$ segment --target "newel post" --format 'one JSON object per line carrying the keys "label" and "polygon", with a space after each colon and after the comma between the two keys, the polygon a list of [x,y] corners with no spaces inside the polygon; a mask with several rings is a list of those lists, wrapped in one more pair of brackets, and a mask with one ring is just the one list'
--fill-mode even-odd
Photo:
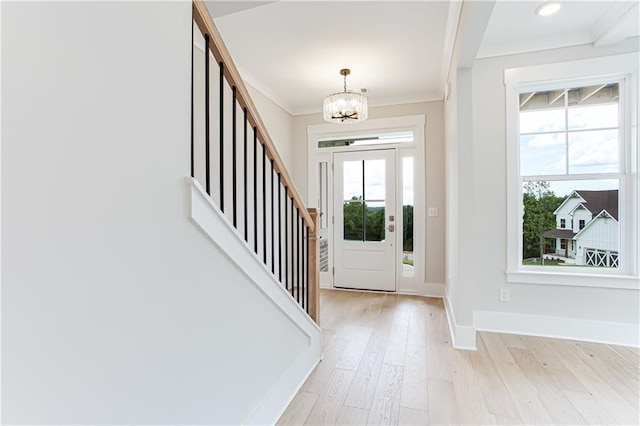
{"label": "newel post", "polygon": [[311,217],[313,225],[313,231],[309,229],[309,260],[308,258],[309,266],[309,314],[314,321],[319,325],[320,324],[319,313],[319,304],[320,300],[319,287],[319,261],[318,232],[318,212],[316,208],[309,208],[308,212]]}

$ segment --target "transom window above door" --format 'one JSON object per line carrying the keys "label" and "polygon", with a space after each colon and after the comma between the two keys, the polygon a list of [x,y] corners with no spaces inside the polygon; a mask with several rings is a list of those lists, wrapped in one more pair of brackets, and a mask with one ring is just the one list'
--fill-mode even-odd
{"label": "transom window above door", "polygon": [[413,131],[398,131],[372,135],[373,134],[359,134],[347,137],[343,137],[337,138],[333,137],[323,138],[318,141],[318,148],[352,147],[389,144],[399,144],[412,143],[414,139]]}

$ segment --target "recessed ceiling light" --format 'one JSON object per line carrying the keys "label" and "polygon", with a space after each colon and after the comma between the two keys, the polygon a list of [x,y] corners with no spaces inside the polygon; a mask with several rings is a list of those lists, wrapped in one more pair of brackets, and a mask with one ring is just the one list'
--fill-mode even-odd
{"label": "recessed ceiling light", "polygon": [[556,1],[548,1],[541,4],[536,8],[535,13],[541,16],[548,16],[553,14],[559,11],[561,7],[560,3]]}

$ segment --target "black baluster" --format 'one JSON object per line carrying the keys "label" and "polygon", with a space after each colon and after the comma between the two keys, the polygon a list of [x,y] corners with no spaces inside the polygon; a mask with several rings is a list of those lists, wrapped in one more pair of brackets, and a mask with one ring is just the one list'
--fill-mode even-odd
{"label": "black baluster", "polygon": [[258,235],[257,231],[258,227],[257,199],[257,144],[258,146],[257,137],[257,128],[253,127],[254,142],[253,151],[253,198],[254,218],[253,222],[254,226],[254,252],[258,255]]}
{"label": "black baluster", "polygon": [[244,192],[243,190],[244,198],[244,237],[246,242],[248,242],[248,200],[247,196],[248,186],[247,181],[248,177],[247,164],[247,156],[248,152],[247,145],[248,120],[247,113],[247,108],[244,108],[244,124],[243,143],[244,147],[243,164],[243,178]]}
{"label": "black baluster", "polygon": [[210,160],[210,104],[209,99],[210,87],[209,46],[209,34],[204,34],[205,42],[205,165],[206,181],[205,185],[207,194],[211,196]]}
{"label": "black baluster", "polygon": [[295,223],[296,229],[296,273],[297,297],[297,301],[300,305],[301,290],[300,292],[300,238],[299,222],[300,214],[299,209],[300,208],[296,207],[296,225]]}
{"label": "black baluster", "polygon": [[191,177],[194,178],[195,176],[194,153],[194,46],[193,42],[194,26],[194,22],[192,19],[192,26],[191,61],[191,130],[190,153],[190,163]]}
{"label": "black baluster", "polygon": [[284,222],[285,226],[284,225],[285,237],[285,288],[288,289],[289,280],[288,269],[288,259],[289,255],[288,250],[288,230],[289,226],[288,217],[288,187],[285,186],[285,204],[284,208],[285,216]]}
{"label": "black baluster", "polygon": [[290,223],[291,229],[291,293],[295,298],[295,261],[294,263],[295,257],[295,244],[294,233],[295,229],[294,222],[295,224],[294,212],[294,208],[295,210],[293,195],[291,198],[291,219]]}
{"label": "black baluster", "polygon": [[262,183],[263,195],[262,199],[263,203],[263,229],[262,227],[263,235],[263,263],[267,266],[267,241],[266,218],[266,156],[266,146],[262,143],[262,151],[263,155],[262,164]]}
{"label": "black baluster", "polygon": [[224,213],[224,64],[222,61],[219,63],[220,73],[220,142],[220,171],[219,169],[220,177],[220,210]]}
{"label": "black baluster", "polygon": [[305,225],[304,220],[305,219],[301,218],[301,233],[302,239],[301,262],[301,279],[303,292],[302,305],[303,309],[307,308],[306,307],[307,293],[307,289],[305,283],[305,255],[306,251],[305,230]]}
{"label": "black baluster", "polygon": [[232,158],[232,201],[233,221],[233,225],[237,230],[237,163],[237,151],[236,147],[237,139],[237,121],[236,104],[237,90],[235,84],[232,88]]}
{"label": "black baluster", "polygon": [[282,220],[281,211],[282,207],[281,196],[281,175],[282,174],[278,173],[278,234],[279,238],[278,249],[279,273],[279,280],[282,284]]}
{"label": "black baluster", "polygon": [[310,243],[309,236],[309,227],[305,226],[306,239],[305,254],[306,264],[305,262],[306,269],[305,267],[306,283],[306,312],[309,313],[309,294],[310,290],[309,285],[309,248]]}
{"label": "black baluster", "polygon": [[271,159],[271,173],[270,177],[271,185],[271,217],[270,215],[271,221],[271,266],[272,274],[276,275],[275,274],[275,232],[274,215],[275,217],[274,208],[275,201],[274,198],[274,161],[275,160]]}
{"label": "black baluster", "polygon": [[[300,274],[299,276],[299,289],[301,297],[300,302],[301,307],[304,309],[304,302],[305,296],[304,298],[305,292],[303,282]],[[299,253],[303,253],[304,244],[304,240],[303,242],[302,235],[300,225],[300,217],[299,215],[297,223],[299,235]],[[299,261],[299,274],[303,270],[303,265],[301,261]],[[299,210],[297,214],[300,214]]]}

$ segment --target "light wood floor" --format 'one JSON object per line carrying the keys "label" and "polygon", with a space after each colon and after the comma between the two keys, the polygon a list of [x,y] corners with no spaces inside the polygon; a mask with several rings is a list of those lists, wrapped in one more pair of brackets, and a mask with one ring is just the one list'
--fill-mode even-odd
{"label": "light wood floor", "polygon": [[321,324],[323,331],[324,357],[280,419],[279,424],[312,425],[400,424],[405,425],[453,424],[639,424],[639,381],[640,351],[635,348],[544,338],[480,332],[477,340],[478,352],[452,349],[443,302],[439,299],[383,294],[322,290],[321,295]]}

